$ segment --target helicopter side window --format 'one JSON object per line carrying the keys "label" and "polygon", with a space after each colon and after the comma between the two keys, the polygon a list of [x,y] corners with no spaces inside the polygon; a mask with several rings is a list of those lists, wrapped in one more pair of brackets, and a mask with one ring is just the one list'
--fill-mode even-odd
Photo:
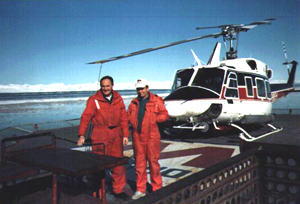
{"label": "helicopter side window", "polygon": [[262,98],[266,97],[266,91],[265,84],[264,80],[260,79],[256,79],[257,90],[258,96],[258,97]]}
{"label": "helicopter side window", "polygon": [[250,77],[245,77],[247,92],[247,96],[253,97],[253,89],[252,78]]}
{"label": "helicopter side window", "polygon": [[266,79],[265,81],[266,91],[268,99],[269,98],[271,98],[271,91],[270,84]]}
{"label": "helicopter side window", "polygon": [[226,97],[230,97],[237,98],[238,96],[237,80],[237,76],[236,73],[231,72],[229,75],[228,79],[228,83],[225,95]]}
{"label": "helicopter side window", "polygon": [[181,87],[186,86],[187,86],[193,74],[194,70],[192,69],[183,69],[185,70],[181,70],[177,71],[172,88],[172,90],[175,90]]}

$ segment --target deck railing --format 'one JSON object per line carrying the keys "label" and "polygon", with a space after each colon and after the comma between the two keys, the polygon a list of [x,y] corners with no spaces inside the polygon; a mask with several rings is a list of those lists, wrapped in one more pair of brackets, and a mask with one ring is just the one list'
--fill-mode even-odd
{"label": "deck railing", "polygon": [[206,169],[152,193],[147,196],[135,201],[130,202],[130,204],[140,203],[141,204],[183,204],[187,203],[192,204],[269,204],[273,203],[284,204],[293,204],[300,203],[300,163],[299,150],[295,149],[287,154],[287,152],[276,151],[277,147],[273,145],[272,149],[254,150],[249,151],[236,156],[228,160]]}

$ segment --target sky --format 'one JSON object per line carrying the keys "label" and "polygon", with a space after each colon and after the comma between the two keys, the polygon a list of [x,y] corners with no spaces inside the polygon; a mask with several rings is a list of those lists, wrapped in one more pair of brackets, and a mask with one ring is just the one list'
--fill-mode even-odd
{"label": "sky", "polygon": [[[240,34],[239,49],[238,57],[254,57],[266,63],[274,72],[272,81],[281,81],[287,79],[287,70],[281,63],[285,61],[282,49],[281,41],[285,42],[289,60],[295,60],[300,62],[300,0],[182,0],[50,0],[0,0],[0,92],[23,90],[79,90],[97,87],[100,65],[91,65],[87,63],[169,43],[221,31],[217,29],[195,30],[199,26],[213,26],[225,24],[245,24],[269,18],[277,18],[271,25],[263,25],[246,32]],[[221,42],[221,38],[200,40],[133,57],[107,63],[102,65],[101,76],[110,75],[115,79],[115,83],[118,88],[134,88],[134,81],[139,78],[147,79],[151,83],[164,88],[170,88],[176,69],[192,66],[194,60],[190,50],[193,49],[197,55],[203,62],[207,62],[214,46],[217,41]],[[300,81],[300,74],[298,70],[295,80]]]}

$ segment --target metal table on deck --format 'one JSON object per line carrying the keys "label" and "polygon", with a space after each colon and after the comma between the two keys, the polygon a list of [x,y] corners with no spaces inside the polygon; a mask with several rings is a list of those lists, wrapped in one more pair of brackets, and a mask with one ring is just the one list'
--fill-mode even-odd
{"label": "metal table on deck", "polygon": [[[117,166],[126,164],[128,162],[128,158],[124,157],[123,158],[119,158],[108,156],[95,154],[90,152],[84,152],[68,149],[64,149],[57,148],[53,149],[38,149],[27,151],[22,154],[16,156],[10,157],[11,161],[27,166],[31,167],[35,167],[46,170],[52,172],[53,176],[52,191],[52,203],[57,204],[57,174],[64,174],[70,176],[81,176],[94,173],[101,171],[105,171],[105,169],[112,168]],[[101,180],[101,195],[102,193],[101,201],[106,204],[105,187],[105,176]]]}

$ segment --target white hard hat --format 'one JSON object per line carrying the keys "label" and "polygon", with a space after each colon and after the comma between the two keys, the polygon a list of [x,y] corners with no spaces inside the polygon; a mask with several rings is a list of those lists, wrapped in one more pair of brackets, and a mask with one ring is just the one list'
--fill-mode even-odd
{"label": "white hard hat", "polygon": [[148,86],[148,82],[146,80],[142,79],[138,79],[136,83],[135,84],[136,89],[139,88],[146,88],[144,87]]}

